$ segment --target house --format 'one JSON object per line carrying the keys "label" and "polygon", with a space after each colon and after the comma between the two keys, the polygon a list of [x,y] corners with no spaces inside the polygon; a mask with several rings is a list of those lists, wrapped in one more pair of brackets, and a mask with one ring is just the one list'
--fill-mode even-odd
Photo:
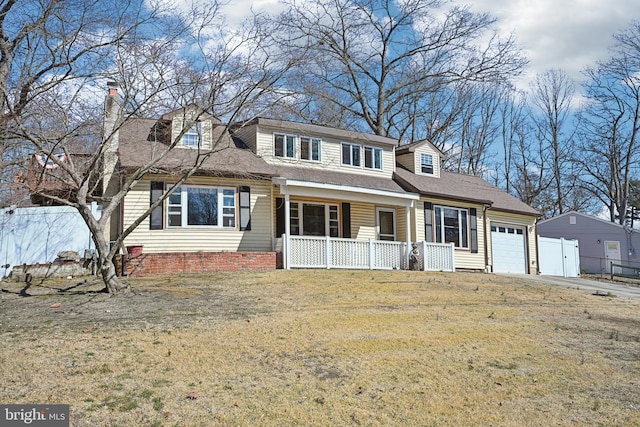
{"label": "house", "polygon": [[496,272],[536,274],[537,265],[535,223],[540,214],[529,206],[479,177],[448,172],[439,167],[442,153],[428,141],[422,141],[396,148],[397,167],[393,178],[406,190],[420,195],[420,200],[414,212],[415,232],[412,236],[412,240],[420,240],[456,243],[456,267]]}
{"label": "house", "polygon": [[539,222],[537,226],[540,237],[562,238],[578,240],[580,249],[580,265],[583,272],[591,274],[611,273],[611,263],[634,267],[640,267],[640,259],[635,249],[640,247],[640,231],[599,218],[574,211],[570,211],[552,218]]}
{"label": "house", "polygon": [[[130,119],[119,127],[113,127],[118,117],[118,91],[112,86],[106,100],[105,129],[117,129],[108,136],[105,158],[105,196],[118,188],[121,174],[130,174],[151,160],[157,160],[153,167],[138,181],[124,199],[119,213],[112,216],[112,235],[127,227],[176,183],[179,174],[198,162],[198,171],[185,182],[126,238],[126,246],[143,246],[142,254],[130,257],[127,272],[140,275],[165,272],[276,268],[278,264],[287,268],[304,267],[341,268],[408,268],[411,260],[424,268],[435,258],[434,270],[466,269],[501,272],[535,273],[537,264],[535,230],[538,212],[480,178],[441,171],[442,153],[428,141],[400,146],[394,138],[310,124],[261,117],[228,127],[192,106],[152,119]],[[171,148],[168,157],[160,154]]]}

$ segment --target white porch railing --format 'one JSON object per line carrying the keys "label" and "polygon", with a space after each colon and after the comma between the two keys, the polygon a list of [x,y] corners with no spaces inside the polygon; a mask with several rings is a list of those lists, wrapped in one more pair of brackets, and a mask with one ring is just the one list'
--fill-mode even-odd
{"label": "white porch railing", "polygon": [[[283,257],[285,269],[300,268],[381,269],[408,269],[409,255],[406,242],[399,242],[372,240],[360,240],[324,237],[298,236],[291,236],[287,239],[283,235]],[[418,250],[419,254],[420,270],[441,271],[455,271],[454,262],[454,245],[419,242]]]}
{"label": "white porch railing", "polygon": [[423,241],[418,243],[418,249],[420,270],[425,271],[444,271],[451,272],[455,271],[455,248],[453,243],[448,244],[434,243]]}

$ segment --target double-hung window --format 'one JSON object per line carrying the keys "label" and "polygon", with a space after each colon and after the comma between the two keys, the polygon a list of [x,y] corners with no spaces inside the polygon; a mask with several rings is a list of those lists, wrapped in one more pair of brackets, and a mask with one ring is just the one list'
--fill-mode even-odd
{"label": "double-hung window", "polygon": [[290,202],[290,231],[291,235],[322,236],[339,237],[339,214],[338,205],[296,202]]}
{"label": "double-hung window", "polygon": [[203,226],[226,227],[233,228],[236,224],[236,190],[232,188],[212,187],[180,186],[169,198],[167,205],[167,222],[169,227]]}
{"label": "double-hung window", "polygon": [[300,137],[300,158],[304,160],[320,161],[320,148],[321,140],[318,138]]}
{"label": "double-hung window", "polygon": [[278,134],[274,134],[275,144],[274,151],[275,157],[296,158],[296,137],[293,135]]}
{"label": "double-hung window", "polygon": [[201,122],[191,123],[185,122],[184,127],[190,126],[183,135],[181,141],[183,146],[187,147],[196,148],[201,146],[202,125]]}
{"label": "double-hung window", "polygon": [[435,241],[439,243],[453,243],[456,248],[469,248],[469,233],[468,231],[469,223],[468,219],[469,215],[468,209],[463,209],[439,206],[434,206],[435,234]]}
{"label": "double-hung window", "polygon": [[364,168],[376,169],[381,170],[382,168],[382,149],[374,147],[364,147]]}
{"label": "double-hung window", "polygon": [[347,143],[342,142],[342,164],[360,167],[361,165],[361,146],[357,144]]}
{"label": "double-hung window", "polygon": [[433,156],[430,154],[421,153],[421,172],[425,174],[429,174],[433,175],[434,171],[433,164]]}

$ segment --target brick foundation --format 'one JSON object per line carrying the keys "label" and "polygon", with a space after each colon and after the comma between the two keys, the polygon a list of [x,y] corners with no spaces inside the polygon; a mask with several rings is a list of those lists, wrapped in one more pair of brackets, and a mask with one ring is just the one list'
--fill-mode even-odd
{"label": "brick foundation", "polygon": [[127,276],[146,276],[160,274],[199,273],[227,271],[241,271],[272,270],[276,269],[276,252],[179,252],[175,253],[147,253],[127,258]]}

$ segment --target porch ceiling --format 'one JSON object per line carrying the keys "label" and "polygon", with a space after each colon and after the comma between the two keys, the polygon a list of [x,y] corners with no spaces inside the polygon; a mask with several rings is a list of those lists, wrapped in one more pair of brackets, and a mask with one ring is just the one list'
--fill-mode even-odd
{"label": "porch ceiling", "polygon": [[409,207],[413,205],[414,201],[418,201],[420,196],[413,193],[402,193],[374,188],[367,188],[345,185],[305,181],[278,177],[272,179],[274,184],[278,185],[282,194],[293,196],[332,199],[398,206]]}

